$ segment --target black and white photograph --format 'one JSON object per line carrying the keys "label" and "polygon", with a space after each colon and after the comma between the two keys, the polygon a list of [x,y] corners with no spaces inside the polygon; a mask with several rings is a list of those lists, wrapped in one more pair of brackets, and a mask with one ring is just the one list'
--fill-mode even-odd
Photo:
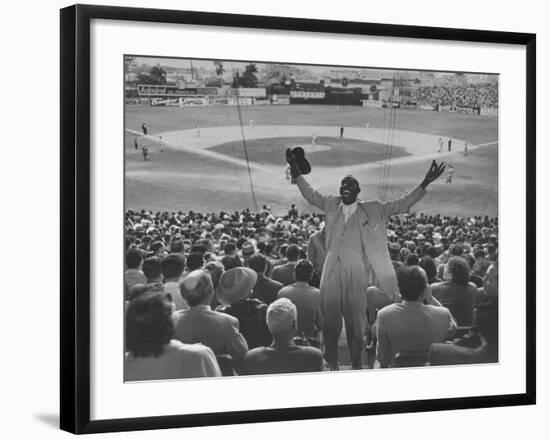
{"label": "black and white photograph", "polygon": [[235,379],[242,375],[374,373],[389,368],[477,367],[481,364],[499,363],[499,72],[415,70],[406,65],[397,68],[369,64],[368,58],[357,56],[357,65],[292,63],[241,59],[187,58],[183,50],[181,58],[125,53],[124,62],[124,249],[119,275],[124,278],[120,310],[124,315],[124,382],[129,383],[146,381],[208,378]]}

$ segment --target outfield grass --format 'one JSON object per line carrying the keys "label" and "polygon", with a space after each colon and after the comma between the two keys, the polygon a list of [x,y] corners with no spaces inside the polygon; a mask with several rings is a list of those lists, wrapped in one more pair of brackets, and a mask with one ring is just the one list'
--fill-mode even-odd
{"label": "outfield grass", "polygon": [[[321,105],[273,105],[269,106],[241,106],[243,124],[248,125],[251,119],[255,125],[304,125],[362,127],[367,123],[372,127],[387,128],[390,124],[390,110],[357,106],[341,106],[338,112],[335,106]],[[236,106],[211,106],[207,107],[126,107],[126,127],[141,132],[142,121],[147,124],[150,134],[194,128],[197,124],[201,127],[214,127],[240,124]],[[397,110],[395,114],[394,129],[428,133],[467,140],[472,144],[483,143],[497,140],[498,122],[493,118],[452,113],[441,113],[429,111]]]}

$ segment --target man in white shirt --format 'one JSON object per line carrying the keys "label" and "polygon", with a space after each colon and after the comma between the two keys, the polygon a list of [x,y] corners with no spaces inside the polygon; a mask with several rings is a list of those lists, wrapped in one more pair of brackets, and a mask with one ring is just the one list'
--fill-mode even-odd
{"label": "man in white shirt", "polygon": [[389,305],[379,311],[377,321],[377,356],[381,367],[387,367],[391,365],[397,353],[428,352],[432,343],[440,343],[450,338],[455,334],[457,326],[449,310],[443,306],[425,305],[423,301],[427,285],[427,278],[423,269],[418,266],[410,266],[398,270],[398,283],[403,302]]}

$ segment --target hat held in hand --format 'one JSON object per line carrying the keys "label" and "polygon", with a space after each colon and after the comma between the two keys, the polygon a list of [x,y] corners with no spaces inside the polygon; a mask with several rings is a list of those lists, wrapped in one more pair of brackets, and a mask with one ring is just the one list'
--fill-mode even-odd
{"label": "hat held in hand", "polygon": [[308,175],[311,171],[311,166],[309,162],[305,157],[305,152],[303,148],[299,146],[292,148],[287,148],[286,152],[286,156],[292,156],[294,159],[299,170],[302,175]]}

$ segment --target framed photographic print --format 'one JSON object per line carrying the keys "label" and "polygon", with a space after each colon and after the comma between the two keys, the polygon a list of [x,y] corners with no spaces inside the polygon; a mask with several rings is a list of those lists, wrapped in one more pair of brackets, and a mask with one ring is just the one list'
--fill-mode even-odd
{"label": "framed photographic print", "polygon": [[77,5],[61,10],[61,428],[76,433],[85,433],[531,404],[535,400],[535,35],[516,33],[195,12]]}

